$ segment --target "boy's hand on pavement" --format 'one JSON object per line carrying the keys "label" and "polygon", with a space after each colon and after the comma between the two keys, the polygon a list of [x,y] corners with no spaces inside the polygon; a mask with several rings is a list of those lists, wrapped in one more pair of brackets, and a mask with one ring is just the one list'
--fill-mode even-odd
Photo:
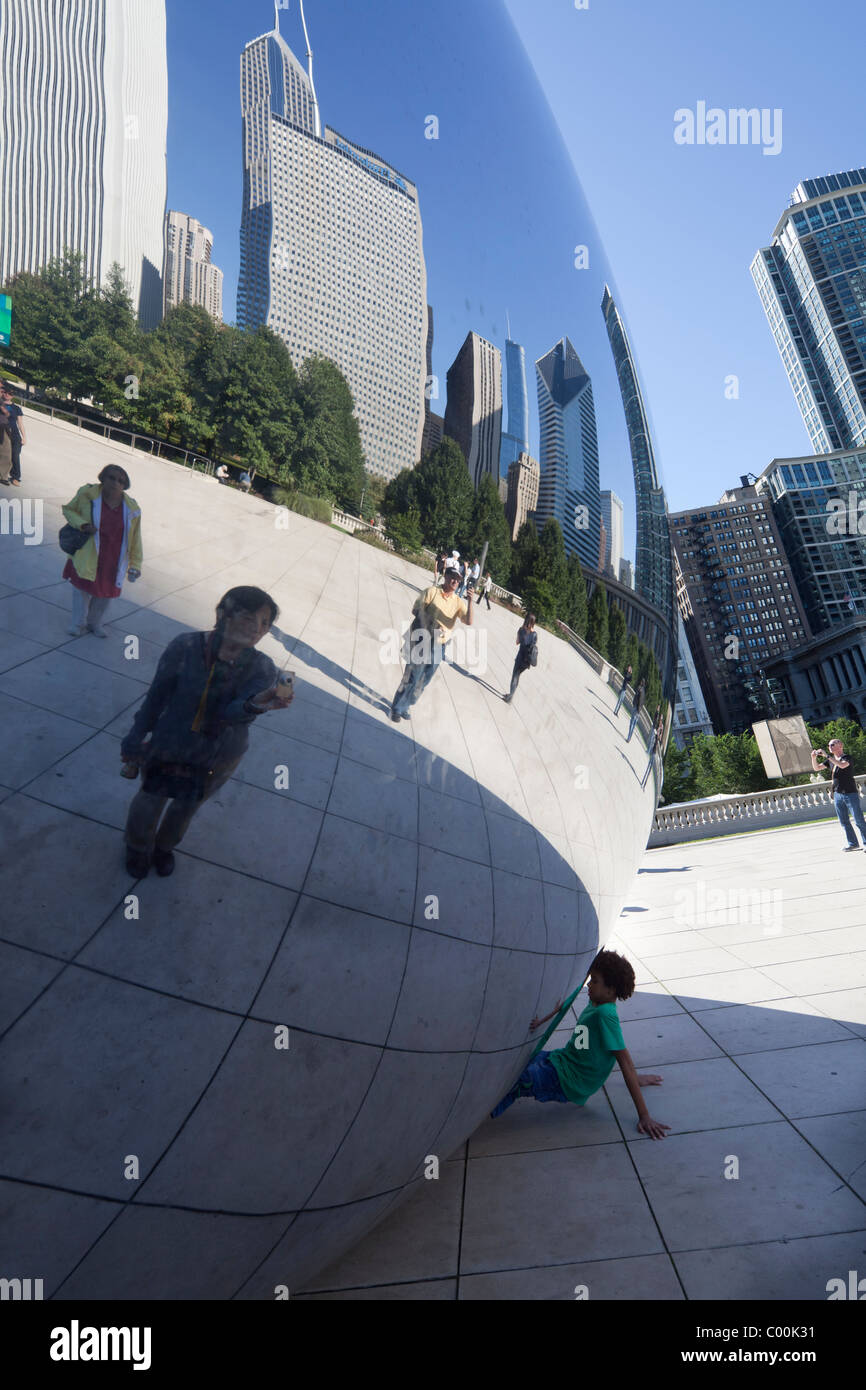
{"label": "boy's hand on pavement", "polygon": [[657,1074],[640,1074],[636,1076],[639,1086],[658,1085],[662,1084],[663,1078]]}
{"label": "boy's hand on pavement", "polygon": [[639,1120],[637,1126],[638,1131],[647,1135],[653,1139],[663,1139],[665,1136],[665,1132],[670,1130],[671,1126],[653,1120],[651,1116],[647,1115]]}

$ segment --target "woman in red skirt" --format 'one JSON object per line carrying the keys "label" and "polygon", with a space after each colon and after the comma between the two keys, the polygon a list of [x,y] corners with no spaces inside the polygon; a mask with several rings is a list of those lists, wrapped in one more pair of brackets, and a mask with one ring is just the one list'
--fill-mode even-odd
{"label": "woman in red skirt", "polygon": [[78,638],[87,630],[99,637],[107,637],[102,621],[110,601],[120,596],[125,578],[133,582],[139,577],[142,560],[140,509],[135,500],[126,495],[131,482],[124,469],[116,465],[108,465],[99,475],[98,484],[83,486],[62,510],[69,524],[85,533],[89,539],[67,562],[62,576],[73,585],[73,619],[68,633]]}

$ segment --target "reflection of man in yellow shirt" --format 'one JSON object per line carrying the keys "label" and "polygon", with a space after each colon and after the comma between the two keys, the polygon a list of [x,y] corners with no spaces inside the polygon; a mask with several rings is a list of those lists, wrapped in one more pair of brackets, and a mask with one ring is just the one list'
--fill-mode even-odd
{"label": "reflection of man in yellow shirt", "polygon": [[394,722],[410,718],[409,709],[420,697],[441,662],[446,644],[451,638],[458,618],[468,626],[472,626],[472,608],[455,592],[461,580],[459,570],[450,566],[445,569],[443,588],[432,586],[420,595],[413,606],[415,620],[410,638],[410,658],[392,704],[391,717]]}

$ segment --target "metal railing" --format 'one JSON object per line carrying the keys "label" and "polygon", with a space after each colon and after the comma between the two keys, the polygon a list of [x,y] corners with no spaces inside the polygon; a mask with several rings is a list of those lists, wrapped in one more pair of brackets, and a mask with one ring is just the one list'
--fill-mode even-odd
{"label": "metal railing", "polygon": [[[727,834],[735,834],[775,824],[792,824],[804,820],[832,818],[835,814],[831,781],[822,781],[752,793],[692,802],[679,806],[659,808],[656,813],[650,846]],[[855,777],[860,797],[866,792],[866,776]]]}
{"label": "metal railing", "polygon": [[71,424],[81,433],[85,431],[99,435],[108,442],[118,443],[128,447],[185,467],[191,471],[213,476],[217,463],[198,452],[182,448],[111,421],[92,418],[71,410],[34,400],[22,394],[20,398],[27,406],[28,411],[48,416],[52,419]]}

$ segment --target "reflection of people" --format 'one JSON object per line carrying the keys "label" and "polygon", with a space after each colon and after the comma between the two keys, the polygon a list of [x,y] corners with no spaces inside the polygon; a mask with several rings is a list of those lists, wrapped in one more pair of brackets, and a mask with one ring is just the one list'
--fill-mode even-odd
{"label": "reflection of people", "polygon": [[88,630],[102,639],[107,635],[102,625],[110,600],[120,596],[126,578],[133,582],[138,579],[142,562],[141,527],[141,512],[137,503],[126,494],[130,486],[129,475],[118,465],[107,465],[100,474],[98,484],[84,485],[62,510],[68,523],[88,535],[88,542],[68,559],[62,575],[73,587],[72,624],[68,630],[70,635],[78,637]]}
{"label": "reflection of people", "polygon": [[[14,403],[8,387],[4,385],[0,390],[0,423],[8,430],[11,449],[11,468],[8,478],[9,483],[14,486],[20,486],[21,481],[20,462],[22,446],[26,446],[26,435],[23,423],[23,412],[20,406]],[[7,479],[0,477],[0,481],[7,481]]]}
{"label": "reflection of people", "polygon": [[245,586],[228,591],[218,605],[214,632],[182,633],[165,649],[152,684],[120,749],[124,762],[142,768],[143,786],[131,803],[126,827],[127,871],[138,879],[147,875],[151,859],[160,876],[168,876],[174,869],[173,849],[181,841],[198,807],[224,785],[240,762],[249,744],[248,728],[259,714],[288,707],[293,697],[284,685],[278,688],[276,668],[270,658],[254,650],[278,616],[277,604],[260,588]]}
{"label": "reflection of people", "polygon": [[821,749],[813,750],[811,756],[814,771],[832,769],[832,790],[835,810],[839,821],[846,834],[847,843],[843,848],[843,852],[850,852],[859,849],[855,832],[851,825],[852,817],[860,832],[864,849],[866,849],[866,827],[854,772],[850,760],[845,756],[843,742],[839,739],[832,739],[828,744],[828,751]]}
{"label": "reflection of people", "polygon": [[416,599],[413,609],[415,620],[410,638],[410,657],[392,704],[391,717],[394,722],[410,718],[409,708],[417,702],[441,663],[458,619],[468,626],[472,626],[472,608],[457,593],[461,572],[449,561],[445,571],[442,589],[432,585]]}
{"label": "reflection of people", "polygon": [[625,698],[628,686],[631,680],[633,671],[632,665],[629,663],[624,673],[620,690],[614,712],[614,716],[618,715],[619,710]]}
{"label": "reflection of people", "polygon": [[251,489],[253,481],[256,475],[256,471],[254,468],[251,473],[245,470],[241,475],[239,481],[239,486],[242,491],[249,493]]}
{"label": "reflection of people", "polygon": [[216,469],[215,475],[220,484],[227,484],[230,477],[230,472],[226,464],[222,463]]}
{"label": "reflection of people", "polygon": [[635,692],[632,712],[629,729],[626,741],[630,741],[637,723],[643,703],[645,692],[645,681],[641,680]]}
{"label": "reflection of people", "polygon": [[648,764],[641,785],[645,787],[652,768],[656,749],[660,744],[663,734],[663,727],[664,721],[661,712],[661,707],[657,706],[654,717],[653,727],[648,748]]}
{"label": "reflection of people", "polygon": [[[637,1130],[655,1139],[662,1139],[671,1126],[652,1120],[640,1092],[642,1087],[661,1084],[662,1078],[655,1074],[639,1075],[625,1046],[615,1001],[629,999],[634,991],[634,971],[627,959],[612,951],[601,951],[593,961],[587,986],[589,1005],[581,1013],[574,1036],[565,1047],[552,1051],[542,1051],[530,1062],[509,1092],[490,1114],[495,1119],[517,1100],[530,1097],[541,1102],[572,1103],[582,1107],[607,1081],[615,1061],[619,1063],[625,1081],[638,1113]],[[562,1005],[558,1005],[547,1018],[531,1020],[533,1030],[556,1015]]]}
{"label": "reflection of people", "polygon": [[510,703],[516,691],[521,676],[533,663],[533,649],[537,648],[536,615],[529,612],[518,632],[516,642],[518,650],[513,669],[509,694],[503,698]]}
{"label": "reflection of people", "polygon": [[488,611],[491,609],[490,599],[490,595],[492,588],[492,578],[490,572],[487,570],[483,583],[478,591],[476,602],[479,606],[483,599],[486,600]]}

